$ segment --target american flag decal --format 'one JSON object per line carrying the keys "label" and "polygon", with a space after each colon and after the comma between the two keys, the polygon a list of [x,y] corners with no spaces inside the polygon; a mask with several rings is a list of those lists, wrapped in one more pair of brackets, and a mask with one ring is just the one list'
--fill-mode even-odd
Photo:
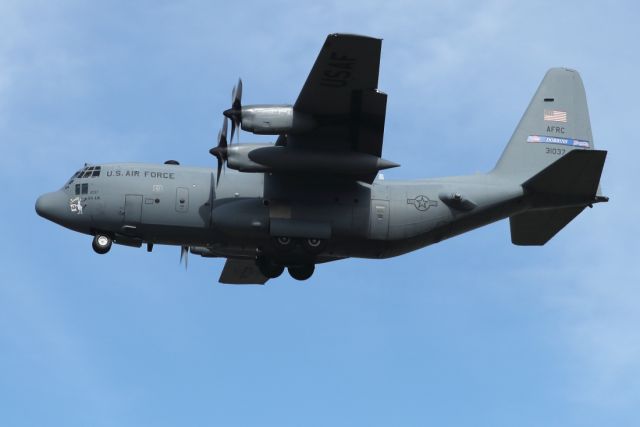
{"label": "american flag decal", "polygon": [[561,122],[566,123],[567,121],[567,113],[564,111],[550,110],[546,110],[545,108],[544,113],[544,121],[548,121]]}

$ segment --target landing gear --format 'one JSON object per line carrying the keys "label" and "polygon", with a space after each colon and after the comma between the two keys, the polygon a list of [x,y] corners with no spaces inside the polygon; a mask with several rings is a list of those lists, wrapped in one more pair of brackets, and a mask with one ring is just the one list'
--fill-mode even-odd
{"label": "landing gear", "polygon": [[96,253],[101,254],[106,254],[110,249],[112,245],[112,239],[110,236],[103,234],[95,234],[92,244],[92,247]]}
{"label": "landing gear", "polygon": [[285,236],[277,236],[279,237],[274,237],[273,240],[274,244],[278,251],[285,252],[287,252],[293,249],[294,245],[294,241],[292,238]]}
{"label": "landing gear", "polygon": [[318,238],[306,238],[301,243],[305,251],[311,254],[316,255],[321,253],[325,249],[326,245],[326,241]]}
{"label": "landing gear", "polygon": [[283,265],[275,262],[267,258],[260,257],[255,261],[261,273],[266,277],[271,279],[279,277],[283,273],[284,269]]}
{"label": "landing gear", "polygon": [[316,238],[294,238],[287,236],[277,236],[272,238],[272,245],[270,250],[276,252],[271,254],[277,262],[262,256],[258,257],[256,262],[260,270],[264,276],[269,278],[278,277],[283,271],[283,264],[287,266],[288,271],[291,277],[297,280],[302,281],[309,279],[313,274],[315,270],[315,261],[319,255],[327,248],[327,240]]}
{"label": "landing gear", "polygon": [[296,239],[286,236],[273,237],[273,244],[278,252],[284,253],[292,251],[298,244],[307,254],[317,255],[324,251],[327,245],[327,241],[319,238],[314,238]]}
{"label": "landing gear", "polygon": [[304,264],[302,265],[288,266],[288,271],[291,277],[297,280],[302,281],[309,279],[312,275],[315,269],[315,264]]}

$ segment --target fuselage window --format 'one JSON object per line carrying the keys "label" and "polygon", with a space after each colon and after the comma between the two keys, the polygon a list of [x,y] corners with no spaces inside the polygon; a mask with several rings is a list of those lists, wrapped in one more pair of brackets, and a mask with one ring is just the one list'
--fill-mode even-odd
{"label": "fuselage window", "polygon": [[75,194],[78,195],[80,194],[81,186],[81,184],[75,184]]}
{"label": "fuselage window", "polygon": [[84,194],[88,194],[88,185],[87,183],[83,183],[81,188],[81,193]]}

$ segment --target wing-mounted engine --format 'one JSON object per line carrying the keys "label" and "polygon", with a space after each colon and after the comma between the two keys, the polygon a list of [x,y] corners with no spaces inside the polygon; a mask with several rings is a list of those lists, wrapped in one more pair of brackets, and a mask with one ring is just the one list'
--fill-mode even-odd
{"label": "wing-mounted engine", "polygon": [[231,137],[232,141],[236,128],[241,128],[241,129],[255,134],[268,135],[293,134],[308,132],[316,127],[316,122],[312,116],[294,110],[293,105],[252,105],[242,106],[242,80],[239,79],[238,84],[233,88],[232,95],[232,107],[222,113],[227,117],[232,120],[232,126]]}
{"label": "wing-mounted engine", "polygon": [[[345,34],[331,34],[327,39],[294,105],[242,105],[242,80],[232,89],[232,107],[224,111],[225,121],[217,146],[210,151],[218,160],[218,177],[223,165],[245,172],[263,172],[301,175],[310,174],[328,174],[345,176],[355,180],[372,182],[380,170],[400,166],[395,163],[381,158],[386,110],[387,95],[377,89],[378,81],[381,39]],[[226,120],[231,119],[231,143],[237,129],[242,129],[257,134],[280,135],[276,144],[226,144]]]}
{"label": "wing-mounted engine", "polygon": [[400,166],[395,163],[367,153],[353,151],[349,152],[338,152],[289,147],[270,144],[227,144],[227,118],[225,117],[222,128],[218,137],[218,145],[208,151],[218,159],[217,177],[219,181],[222,168],[225,163],[229,168],[243,172],[271,172],[294,173],[322,173],[360,176],[374,174],[381,170]]}
{"label": "wing-mounted engine", "polygon": [[295,111],[291,105],[249,105],[236,112],[232,110],[225,111],[225,115],[233,119],[236,115],[239,116],[239,123],[242,129],[255,134],[266,135],[294,134],[308,132],[316,127],[316,122],[311,116],[301,113]]}
{"label": "wing-mounted engine", "polygon": [[218,162],[217,167],[217,178],[216,182],[219,182],[222,168],[225,163],[229,168],[245,172],[266,172],[270,169],[264,165],[255,162],[250,159],[249,155],[253,150],[273,146],[270,144],[242,144],[230,145],[227,140],[228,119],[224,117],[223,126],[218,135],[218,142],[217,146],[209,150],[210,154],[217,158]]}

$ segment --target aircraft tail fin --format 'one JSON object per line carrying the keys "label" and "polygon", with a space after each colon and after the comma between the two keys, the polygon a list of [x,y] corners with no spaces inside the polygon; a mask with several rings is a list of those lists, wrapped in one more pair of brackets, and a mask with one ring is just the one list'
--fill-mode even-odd
{"label": "aircraft tail fin", "polygon": [[609,199],[600,195],[599,183],[607,152],[598,150],[576,150],[565,155],[525,182],[523,186],[526,194],[530,196],[535,209],[515,215],[510,218],[510,225],[512,242],[517,245],[543,245],[548,241],[588,206],[594,203],[603,202]]}
{"label": "aircraft tail fin", "polygon": [[587,206],[607,199],[600,195],[599,182],[607,151],[595,151],[594,147],[585,91],[578,71],[564,68],[552,68],[547,72],[537,90],[492,173],[522,185],[532,209],[510,217],[512,243],[519,245],[543,245],[572,220]]}
{"label": "aircraft tail fin", "polygon": [[547,72],[497,164],[493,173],[505,176],[524,182],[552,163],[559,157],[573,150],[594,149],[585,91],[580,75],[577,71],[564,68],[552,68]]}

